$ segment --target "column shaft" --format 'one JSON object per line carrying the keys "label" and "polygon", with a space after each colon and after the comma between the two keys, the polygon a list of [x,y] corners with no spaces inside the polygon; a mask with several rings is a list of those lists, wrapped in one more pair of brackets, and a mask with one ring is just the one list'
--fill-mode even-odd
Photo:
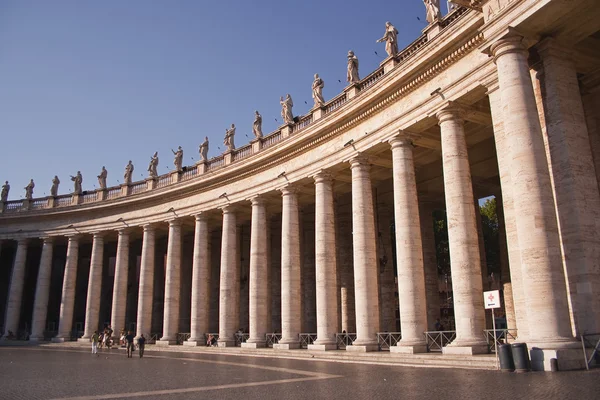
{"label": "column shaft", "polygon": [[249,347],[254,348],[261,347],[265,347],[268,322],[268,307],[267,303],[268,295],[268,287],[267,282],[268,278],[267,261],[267,227],[266,208],[264,199],[255,196],[252,200],[251,234],[250,245],[249,286],[249,330],[250,335],[247,343],[243,343],[241,347]]}
{"label": "column shaft", "polygon": [[16,337],[18,333],[24,283],[26,265],[27,257],[28,243],[27,239],[20,239],[17,245],[17,249],[13,265],[6,309],[4,329],[6,336],[10,330]]}
{"label": "column shaft", "polygon": [[377,336],[379,329],[378,263],[377,256],[372,192],[370,174],[370,167],[366,160],[357,156],[350,161],[352,174],[352,210],[353,254],[355,293],[356,332],[357,337],[352,346],[346,348],[352,351],[370,351],[378,349]]}
{"label": "column shaft", "polygon": [[181,234],[181,220],[171,220],[169,223],[169,233],[167,251],[167,260],[165,282],[164,314],[163,323],[163,335],[160,340],[160,344],[176,344],[177,334],[179,330],[179,318],[181,287],[181,255],[182,251]]}
{"label": "column shaft", "polygon": [[327,173],[321,172],[314,177],[316,194],[315,215],[315,268],[317,323],[317,339],[313,345],[309,345],[309,349],[322,350],[332,350],[336,349],[335,335],[337,328],[338,315],[337,308],[337,283],[336,272],[337,266],[334,212],[333,189],[331,176]]}
{"label": "column shaft", "polygon": [[434,330],[436,320],[440,318],[440,305],[439,282],[437,265],[436,248],[433,220],[433,209],[427,203],[421,203],[419,216],[421,227],[421,232],[423,252],[423,257],[425,277],[426,298],[427,308],[427,330]]}
{"label": "column shaft", "polygon": [[298,198],[295,188],[287,187],[282,190],[282,222],[281,265],[281,307],[282,337],[276,348],[286,349],[299,348],[299,335],[301,328],[301,286],[300,231]]}
{"label": "column shaft", "polygon": [[52,341],[60,342],[69,341],[71,337],[71,333],[73,320],[74,307],[76,283],[79,252],[79,236],[69,236],[63,280],[61,302],[59,318],[59,331],[57,337]]}
{"label": "column shaft", "polygon": [[88,284],[84,333],[80,341],[89,341],[93,333],[98,330],[99,322],[99,313],[102,282],[103,257],[104,247],[104,238],[102,233],[95,233],[93,236],[92,251]]}
{"label": "column shaft", "polygon": [[206,216],[203,214],[198,214],[195,218],[196,223],[195,228],[194,250],[193,254],[192,281],[191,312],[191,335],[188,341],[183,344],[188,345],[204,345],[206,341],[204,334],[209,332],[210,290],[210,253],[208,223]]}
{"label": "column shaft", "polygon": [[44,339],[44,331],[46,323],[49,295],[50,289],[52,265],[53,247],[53,238],[44,238],[37,280],[31,330],[30,341],[40,341]]}
{"label": "column shaft", "polygon": [[470,168],[463,122],[460,118],[458,110],[449,108],[437,113],[441,129],[444,184],[448,224],[448,230],[454,309],[456,328],[456,338],[451,345],[444,347],[444,353],[454,353],[469,354],[486,352],[487,348],[483,333],[485,322],[482,288],[482,279],[478,237]]}
{"label": "column shaft", "polygon": [[155,227],[151,225],[144,225],[143,230],[143,237],[141,257],[138,296],[138,308],[137,312],[136,335],[138,338],[144,333],[148,339],[151,334],[153,295],[155,266],[155,247],[156,243],[155,232]]}
{"label": "column shaft", "polygon": [[127,290],[129,270],[129,232],[125,229],[118,230],[118,237],[114,280],[112,301],[111,322],[111,326],[113,330],[113,335],[117,336],[121,329],[126,329],[126,323]]}
{"label": "column shaft", "polygon": [[221,250],[219,314],[219,336],[218,343],[219,347],[228,347],[235,346],[234,334],[237,328],[239,308],[237,302],[239,298],[238,247],[238,242],[236,220],[236,214],[230,205],[223,208],[223,224],[222,233]]}
{"label": "column shaft", "polygon": [[412,142],[406,138],[395,138],[390,141],[392,147],[396,244],[398,287],[402,338],[398,345],[389,350],[393,352],[410,353],[425,352],[427,348],[424,338],[424,333],[427,329],[427,318],[426,297],[422,241],[421,236],[417,190],[414,168]]}

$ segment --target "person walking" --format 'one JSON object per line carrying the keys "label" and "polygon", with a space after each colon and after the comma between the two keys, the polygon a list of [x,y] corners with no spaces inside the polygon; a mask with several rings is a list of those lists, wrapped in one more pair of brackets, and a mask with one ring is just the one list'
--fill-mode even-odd
{"label": "person walking", "polygon": [[143,334],[142,333],[139,339],[138,337],[138,345],[139,357],[142,358],[144,353],[145,344],[145,340],[146,340]]}
{"label": "person walking", "polygon": [[127,346],[127,354],[128,358],[132,358],[132,354],[134,347],[134,336],[132,332],[133,331],[128,331],[128,332],[125,338]]}
{"label": "person walking", "polygon": [[98,358],[99,357],[98,350],[98,346],[99,338],[98,333],[99,332],[95,331],[94,332],[90,340],[91,340],[92,344],[92,354],[96,354]]}

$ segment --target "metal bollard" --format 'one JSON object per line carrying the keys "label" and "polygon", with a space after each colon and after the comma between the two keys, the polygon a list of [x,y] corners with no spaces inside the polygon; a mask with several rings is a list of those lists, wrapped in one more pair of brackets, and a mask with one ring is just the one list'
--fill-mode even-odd
{"label": "metal bollard", "polygon": [[500,370],[504,372],[512,372],[515,370],[515,366],[513,358],[512,349],[510,344],[500,344],[497,349],[499,358],[500,366]]}
{"label": "metal bollard", "polygon": [[526,343],[512,343],[511,346],[515,369],[516,372],[527,372],[531,370],[528,349]]}

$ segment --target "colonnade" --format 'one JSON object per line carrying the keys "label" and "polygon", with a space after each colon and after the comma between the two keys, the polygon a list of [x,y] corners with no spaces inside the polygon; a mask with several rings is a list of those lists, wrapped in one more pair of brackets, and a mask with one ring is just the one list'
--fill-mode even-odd
{"label": "colonnade", "polygon": [[[581,233],[585,222],[580,215],[577,225],[561,212],[564,202],[584,200],[554,192],[526,49],[517,35],[493,43],[491,50],[498,73],[488,84],[500,176],[511,280],[512,300],[519,339],[548,349],[572,345],[573,328],[561,253],[560,227]],[[447,212],[456,338],[443,352],[452,354],[472,354],[486,351],[481,261],[472,181],[463,120],[463,107],[449,101],[435,112],[440,127],[445,203]],[[399,303],[402,339],[391,352],[414,353],[427,351],[424,336],[432,311],[426,293],[431,284],[426,281],[424,240],[432,241],[423,231],[423,213],[419,206],[411,135],[398,130],[388,140],[393,166],[394,211]],[[379,320],[377,241],[369,158],[358,152],[347,160],[351,173],[352,207],[352,232],[356,339],[347,351],[376,351]],[[314,173],[315,211],[316,340],[308,348],[317,350],[335,349],[339,318],[333,176],[325,170]],[[284,349],[298,348],[301,325],[301,265],[298,187],[292,183],[280,189],[282,209],[281,238],[281,339],[275,348]],[[249,279],[249,339],[242,347],[264,347],[269,323],[267,204],[262,193],[251,198],[250,268]],[[222,227],[219,292],[219,346],[235,346],[234,334],[239,323],[240,279],[237,203],[222,206]],[[202,345],[209,325],[210,223],[204,211],[193,216],[195,223],[192,275],[191,335],[187,345]],[[181,290],[182,218],[169,220],[165,286],[163,332],[159,344],[174,344],[177,332]],[[154,275],[155,225],[143,225],[137,318],[137,335],[150,332]],[[67,340],[72,327],[75,283],[80,235],[69,235],[57,340]],[[83,341],[99,326],[98,316],[104,237],[103,232],[94,232]],[[124,326],[126,281],[129,252],[129,228],[118,231],[117,257],[111,316],[112,327]],[[40,340],[46,318],[53,237],[44,238],[36,291],[31,338]],[[22,296],[27,240],[19,239],[8,297],[5,330],[16,331]],[[579,311],[584,310],[584,300],[599,289],[598,274],[590,274],[592,250],[586,250],[578,264],[567,269]],[[593,200],[594,212],[600,212],[600,199],[595,177],[579,184]],[[569,75],[565,64],[545,62],[546,74]],[[553,126],[547,126],[547,136],[558,135],[565,120],[557,117]],[[570,128],[582,134],[586,123],[582,111]],[[555,115],[565,112],[568,104],[546,103]],[[564,157],[560,165],[575,163],[556,149],[553,159]],[[554,178],[556,191],[569,180]],[[579,284],[585,275],[590,279],[588,291]],[[580,236],[572,233],[573,240],[561,244],[571,247]],[[547,91],[556,79],[546,75]],[[555,195],[558,202],[558,212],[552,200]],[[580,322],[590,328],[594,323]]]}

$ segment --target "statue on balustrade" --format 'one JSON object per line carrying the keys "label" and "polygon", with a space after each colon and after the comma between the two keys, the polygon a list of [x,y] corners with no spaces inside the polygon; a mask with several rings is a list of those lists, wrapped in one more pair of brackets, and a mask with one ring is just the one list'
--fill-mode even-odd
{"label": "statue on balustrade", "polygon": [[52,186],[50,192],[52,197],[54,197],[58,196],[58,190],[60,182],[60,181],[57,175],[55,175],[55,176],[52,180]]}
{"label": "statue on balustrade", "polygon": [[441,18],[441,14],[439,0],[423,0],[426,8],[426,18],[427,22],[432,23],[437,19]]}
{"label": "statue on balustrade", "polygon": [[2,189],[0,195],[0,201],[2,202],[6,202],[8,198],[8,195],[10,190],[10,186],[8,181],[5,181],[5,183],[2,187]]}
{"label": "statue on balustrade", "polygon": [[282,115],[285,124],[293,124],[294,122],[293,111],[292,112],[293,102],[290,94],[287,94],[285,100],[281,96],[280,99],[280,103],[282,107],[281,115]]}
{"label": "statue on balustrade", "polygon": [[82,192],[82,176],[79,170],[76,175],[77,176],[71,176],[71,179],[74,183],[74,189],[73,194],[80,195]]}
{"label": "statue on balustrade", "polygon": [[35,187],[35,185],[33,179],[31,179],[28,185],[24,188],[26,192],[25,194],[25,198],[30,201],[33,197],[33,190]]}
{"label": "statue on balustrade", "polygon": [[155,152],[153,156],[152,156],[147,170],[149,173],[149,177],[151,178],[155,178],[158,176],[157,169],[159,163],[158,152]]}
{"label": "statue on balustrade", "polygon": [[352,50],[348,52],[347,81],[352,84],[356,84],[360,81],[359,74],[359,61]]}
{"label": "statue on balustrade", "polygon": [[100,175],[97,176],[99,184],[100,189],[102,190],[106,190],[107,186],[106,184],[107,176],[107,171],[105,167],[103,165]]}
{"label": "statue on balustrade", "polygon": [[262,128],[262,117],[257,110],[256,112],[255,110],[255,119],[253,123],[253,133],[257,139],[259,139],[263,137]]}
{"label": "statue on balustrade", "polygon": [[320,78],[318,74],[314,74],[314,80],[312,86],[312,96],[314,100],[314,106],[315,108],[324,106],[325,101],[322,92],[322,91],[324,87],[324,81]]}
{"label": "statue on balustrade", "polygon": [[124,176],[124,184],[127,185],[131,185],[132,181],[132,176],[134,169],[134,167],[131,160],[130,159],[128,163],[126,166]]}
{"label": "statue on balustrade", "polygon": [[227,151],[231,151],[235,149],[234,140],[234,139],[236,128],[234,124],[232,124],[230,129],[226,129],[226,132],[224,140],[224,145],[227,147]]}
{"label": "statue on balustrade", "polygon": [[207,136],[206,136],[204,141],[199,147],[199,152],[201,159],[202,162],[206,162],[207,160],[207,156],[209,148],[209,140]]}
{"label": "statue on balustrade", "polygon": [[175,170],[178,172],[182,171],[183,163],[183,151],[181,146],[179,146],[177,151],[173,151],[171,152],[175,155],[174,162]]}
{"label": "statue on balustrade", "polygon": [[390,22],[386,22],[386,30],[384,35],[381,39],[377,40],[377,43],[386,42],[386,46],[385,49],[388,56],[395,56],[398,52],[398,42],[397,40],[398,32],[394,26]]}

